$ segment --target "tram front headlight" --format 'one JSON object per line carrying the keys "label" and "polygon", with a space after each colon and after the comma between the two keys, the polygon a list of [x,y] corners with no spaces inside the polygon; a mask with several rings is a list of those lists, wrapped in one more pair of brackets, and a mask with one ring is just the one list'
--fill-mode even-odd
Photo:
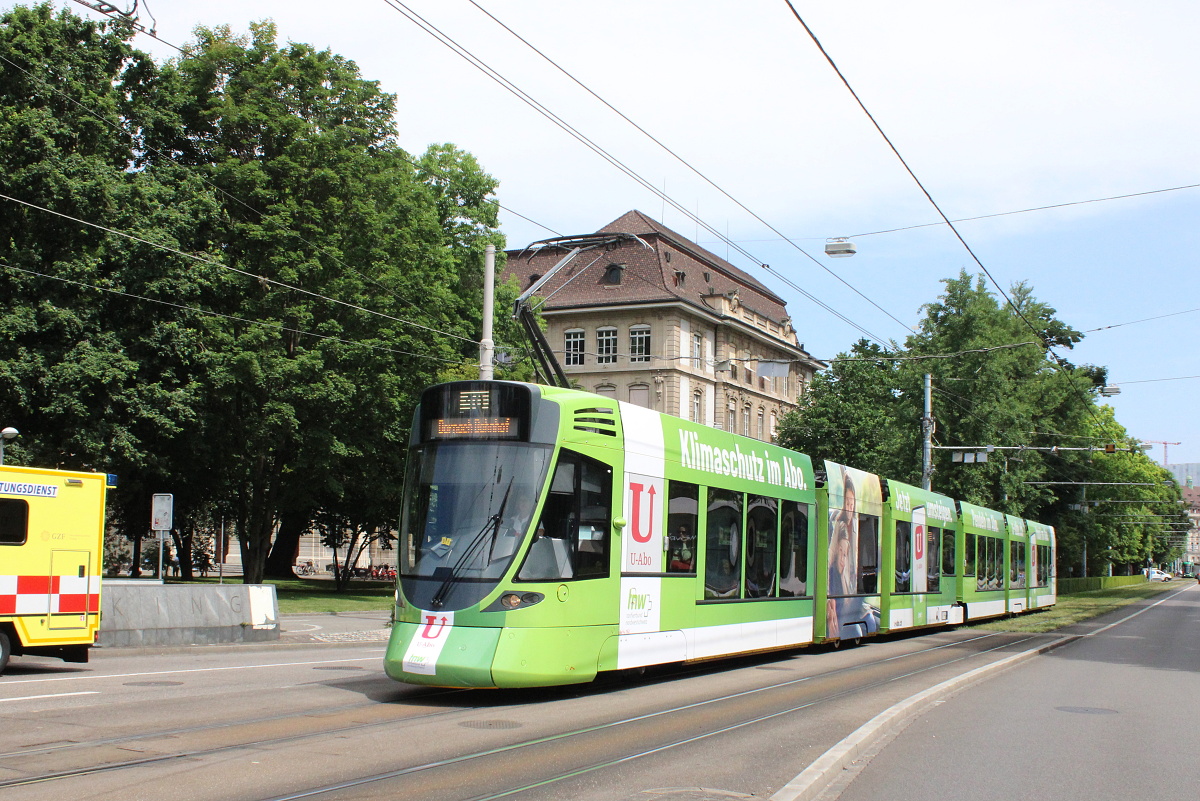
{"label": "tram front headlight", "polygon": [[504,593],[484,611],[511,611],[531,606],[544,600],[544,594],[536,592],[526,592],[522,593],[509,591]]}

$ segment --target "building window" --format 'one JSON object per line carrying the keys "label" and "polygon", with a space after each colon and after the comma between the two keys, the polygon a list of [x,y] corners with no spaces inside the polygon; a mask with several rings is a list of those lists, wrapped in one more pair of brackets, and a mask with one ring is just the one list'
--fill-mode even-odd
{"label": "building window", "polygon": [[649,386],[645,384],[636,384],[629,387],[629,402],[634,405],[640,406],[644,408],[650,408],[650,401]]}
{"label": "building window", "polygon": [[748,403],[743,409],[742,432],[744,436],[751,437],[751,407]]}
{"label": "building window", "polygon": [[650,362],[651,340],[650,328],[647,324],[630,327],[630,362]]}
{"label": "building window", "polygon": [[700,333],[693,333],[692,338],[692,349],[693,367],[696,369],[702,369],[703,365],[702,359],[703,355],[703,335]]}
{"label": "building window", "polygon": [[765,415],[764,410],[760,408],[757,414],[757,438],[760,440],[764,440],[764,425]]}
{"label": "building window", "polygon": [[565,332],[565,366],[579,366],[585,363],[584,358],[585,336],[584,331],[580,329],[573,329]]}
{"label": "building window", "polygon": [[770,417],[770,438],[773,442],[776,438],[776,433],[778,425],[778,419],[776,414],[773,410]]}
{"label": "building window", "polygon": [[617,330],[614,326],[597,329],[597,363],[602,364],[612,364],[616,362],[617,344]]}
{"label": "building window", "polygon": [[622,275],[626,265],[614,263],[610,263],[606,268],[602,281],[603,284],[612,285],[618,285],[622,283]]}
{"label": "building window", "polygon": [[616,399],[616,386],[609,384],[598,386],[595,390],[596,394],[609,398]]}
{"label": "building window", "polygon": [[703,396],[701,391],[694,392],[692,397],[691,420],[698,423],[702,421],[703,416],[702,400]]}
{"label": "building window", "polygon": [[737,413],[735,401],[730,401],[728,411],[728,431],[731,433],[736,433],[737,429]]}

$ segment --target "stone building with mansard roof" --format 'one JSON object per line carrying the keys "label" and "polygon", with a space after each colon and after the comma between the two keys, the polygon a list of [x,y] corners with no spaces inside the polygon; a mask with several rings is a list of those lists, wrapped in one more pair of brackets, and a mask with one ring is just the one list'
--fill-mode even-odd
{"label": "stone building with mansard roof", "polygon": [[[596,233],[635,235],[605,246],[582,251],[538,291],[548,340],[570,380],[582,389],[762,440],[770,440],[780,417],[792,409],[808,386],[815,371],[827,366],[803,350],[783,300],[747,273],[640,212],[631,210]],[[524,289],[554,268],[581,237],[535,243],[522,250],[509,251],[506,270]]]}

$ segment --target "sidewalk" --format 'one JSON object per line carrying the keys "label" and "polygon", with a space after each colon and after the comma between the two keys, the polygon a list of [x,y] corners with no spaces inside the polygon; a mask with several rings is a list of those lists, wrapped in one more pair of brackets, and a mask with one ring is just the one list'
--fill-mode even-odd
{"label": "sidewalk", "polygon": [[305,643],[386,643],[390,636],[390,610],[315,614],[283,614],[279,616],[280,628],[280,642]]}

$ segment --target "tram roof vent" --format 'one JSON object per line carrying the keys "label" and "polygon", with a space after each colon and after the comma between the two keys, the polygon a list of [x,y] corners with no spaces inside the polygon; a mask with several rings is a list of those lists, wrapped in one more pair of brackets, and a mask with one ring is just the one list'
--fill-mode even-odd
{"label": "tram roof vent", "polygon": [[600,408],[595,407],[575,410],[574,425],[575,430],[615,437],[617,435],[615,413],[612,408]]}

